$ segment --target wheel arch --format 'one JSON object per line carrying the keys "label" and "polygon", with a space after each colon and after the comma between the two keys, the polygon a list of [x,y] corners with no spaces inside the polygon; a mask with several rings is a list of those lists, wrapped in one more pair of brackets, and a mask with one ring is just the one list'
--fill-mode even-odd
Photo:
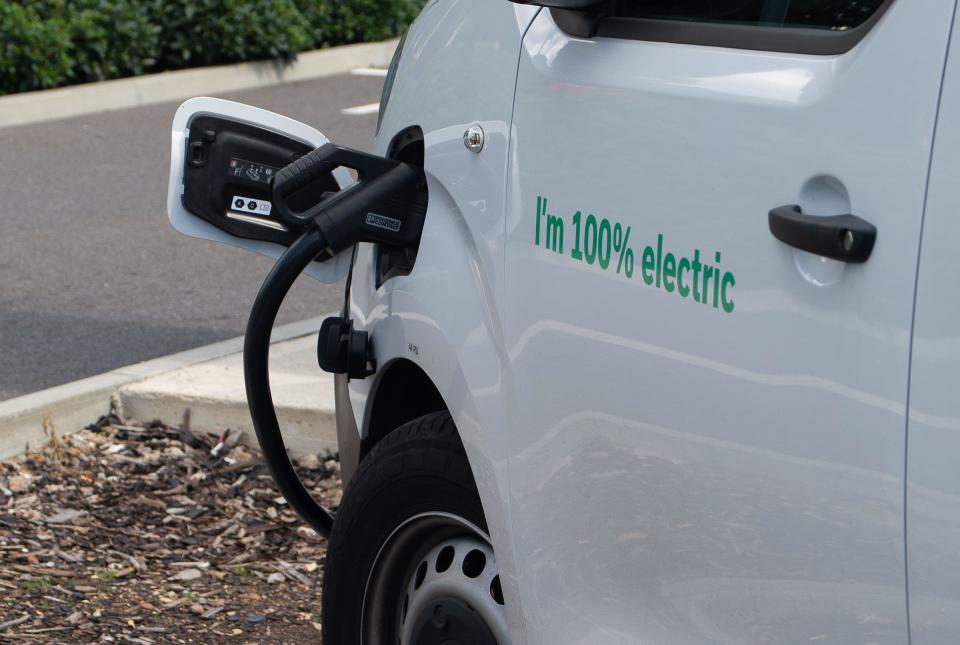
{"label": "wheel arch", "polygon": [[366,434],[361,441],[359,458],[361,462],[377,444],[394,430],[408,422],[431,413],[449,410],[441,394],[428,375],[415,362],[399,357],[382,368],[383,372],[370,395]]}

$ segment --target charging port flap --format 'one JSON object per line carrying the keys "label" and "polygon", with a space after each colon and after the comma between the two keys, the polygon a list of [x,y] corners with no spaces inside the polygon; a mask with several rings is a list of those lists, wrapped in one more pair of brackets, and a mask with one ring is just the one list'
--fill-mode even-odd
{"label": "charging port flap", "polygon": [[[265,110],[226,100],[202,97],[189,100],[178,109],[172,127],[172,146],[167,208],[170,221],[179,232],[198,238],[227,244],[277,258],[298,238],[301,232],[290,230],[277,215],[271,201],[271,188],[275,173],[329,141],[322,133],[304,124]],[[346,169],[338,166],[292,197],[306,208],[351,184],[353,180]],[[331,261],[313,262],[305,273],[324,282],[340,281],[349,269],[350,253],[346,251]]]}

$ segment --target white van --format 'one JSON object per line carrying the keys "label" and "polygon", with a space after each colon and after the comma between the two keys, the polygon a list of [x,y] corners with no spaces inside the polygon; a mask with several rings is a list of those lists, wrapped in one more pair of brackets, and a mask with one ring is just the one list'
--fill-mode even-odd
{"label": "white van", "polygon": [[[545,0],[520,4],[502,0],[431,0],[405,36],[386,80],[375,153],[420,170],[427,210],[413,241],[359,245],[307,270],[331,282],[353,268],[345,316],[361,366],[337,377],[339,441],[346,493],[331,530],[322,627],[330,645],[607,645],[633,643],[885,643],[960,644],[960,270],[954,260],[960,238],[960,56],[949,44],[960,26],[951,0]],[[175,123],[170,215],[180,230],[277,255],[297,236],[272,219],[269,174],[327,141],[312,128],[248,107],[202,98],[182,106]],[[240,169],[261,178],[242,189],[205,177],[219,191],[208,213],[188,202],[190,164],[203,163],[224,122],[234,122],[253,143]],[[256,156],[269,137],[296,141],[284,163]],[[352,181],[340,168],[318,180],[326,197]],[[401,219],[363,208],[366,225],[388,229]]]}

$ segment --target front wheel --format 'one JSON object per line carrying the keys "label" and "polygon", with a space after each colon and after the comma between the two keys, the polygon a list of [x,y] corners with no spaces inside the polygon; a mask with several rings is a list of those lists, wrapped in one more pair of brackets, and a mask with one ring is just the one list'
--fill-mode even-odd
{"label": "front wheel", "polygon": [[322,611],[324,641],[330,645],[510,645],[499,575],[474,479],[452,420],[447,412],[428,415],[404,425],[387,436],[361,464],[337,514],[327,552]]}

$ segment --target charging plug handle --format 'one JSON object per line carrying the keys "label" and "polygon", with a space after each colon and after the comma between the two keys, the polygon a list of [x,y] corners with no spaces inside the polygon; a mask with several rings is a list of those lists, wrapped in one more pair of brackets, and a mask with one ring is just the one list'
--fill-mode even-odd
{"label": "charging plug handle", "polygon": [[[423,169],[395,160],[376,156],[328,143],[298,159],[277,173],[272,183],[272,202],[278,219],[293,230],[303,231],[314,225],[325,234],[329,245],[326,250],[333,256],[361,241],[400,247],[408,246],[418,241],[428,206]],[[289,204],[298,192],[340,167],[351,169],[357,174],[357,181],[302,211],[295,211]]]}

